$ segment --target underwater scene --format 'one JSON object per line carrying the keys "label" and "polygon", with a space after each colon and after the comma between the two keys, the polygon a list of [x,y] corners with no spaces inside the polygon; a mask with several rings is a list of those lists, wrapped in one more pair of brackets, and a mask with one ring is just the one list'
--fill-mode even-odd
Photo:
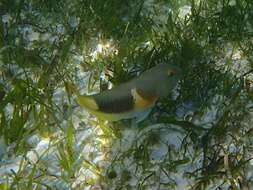
{"label": "underwater scene", "polygon": [[253,0],[57,0],[0,0],[0,190],[165,190],[253,190]]}

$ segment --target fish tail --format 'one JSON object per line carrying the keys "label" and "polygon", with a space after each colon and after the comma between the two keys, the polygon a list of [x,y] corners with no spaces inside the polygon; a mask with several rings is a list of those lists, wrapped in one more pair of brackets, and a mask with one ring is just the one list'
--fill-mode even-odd
{"label": "fish tail", "polygon": [[84,96],[78,95],[76,99],[76,101],[80,106],[89,110],[94,110],[94,111],[99,109],[99,108],[95,100],[92,96],[88,96],[82,95]]}

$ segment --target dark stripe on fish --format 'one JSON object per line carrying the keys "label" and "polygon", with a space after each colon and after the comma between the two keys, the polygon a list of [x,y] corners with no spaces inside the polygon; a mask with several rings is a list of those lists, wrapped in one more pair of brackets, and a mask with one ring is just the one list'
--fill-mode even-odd
{"label": "dark stripe on fish", "polygon": [[130,111],[133,109],[134,105],[133,97],[129,94],[130,95],[119,96],[114,99],[113,99],[110,97],[105,98],[101,96],[94,96],[94,98],[98,106],[100,111],[106,113],[121,113],[125,112]]}

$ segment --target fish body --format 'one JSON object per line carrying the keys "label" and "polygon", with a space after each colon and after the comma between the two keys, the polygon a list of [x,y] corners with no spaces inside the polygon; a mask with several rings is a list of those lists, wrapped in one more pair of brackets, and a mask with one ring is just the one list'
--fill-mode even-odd
{"label": "fish body", "polygon": [[179,70],[177,67],[167,64],[162,64],[154,67],[144,72],[139,76],[133,79],[128,82],[122,84],[111,89],[97,94],[91,95],[78,95],[76,99],[77,103],[82,107],[83,107],[92,114],[101,119],[111,121],[115,121],[123,119],[127,119],[137,117],[139,117],[144,114],[147,114],[155,104],[158,99],[165,98],[176,85],[179,78]]}

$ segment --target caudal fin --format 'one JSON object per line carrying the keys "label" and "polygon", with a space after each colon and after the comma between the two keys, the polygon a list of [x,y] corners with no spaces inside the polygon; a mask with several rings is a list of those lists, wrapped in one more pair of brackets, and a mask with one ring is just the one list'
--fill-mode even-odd
{"label": "caudal fin", "polygon": [[92,96],[87,96],[83,95],[85,96],[78,95],[76,99],[76,102],[82,107],[89,110],[94,110],[94,111],[99,109],[99,108],[96,102]]}

